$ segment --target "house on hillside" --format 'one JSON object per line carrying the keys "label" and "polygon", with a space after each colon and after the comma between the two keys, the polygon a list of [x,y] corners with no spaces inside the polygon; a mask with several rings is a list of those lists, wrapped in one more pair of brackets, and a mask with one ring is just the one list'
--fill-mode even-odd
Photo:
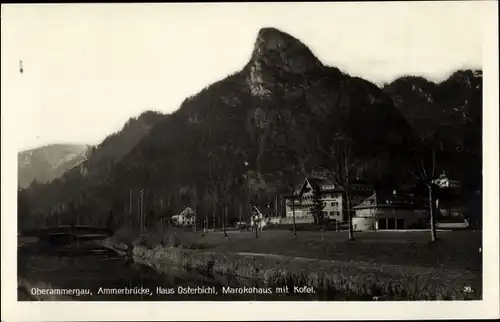
{"label": "house on hillside", "polygon": [[353,217],[353,229],[357,231],[393,229],[404,229],[421,228],[425,227],[429,217],[428,206],[421,201],[407,194],[398,194],[396,190],[391,193],[376,192],[357,206],[353,207],[355,213]]}
{"label": "house on hillside", "polygon": [[438,228],[465,228],[469,227],[470,219],[468,213],[467,204],[464,199],[467,199],[462,194],[460,182],[459,180],[455,180],[449,179],[448,175],[444,172],[434,182],[439,188],[436,195],[437,195],[435,206],[437,211],[436,222]]}
{"label": "house on hillside", "polygon": [[[321,199],[325,206],[323,210],[324,214],[324,218],[339,222],[343,222],[347,221],[347,204],[344,190],[334,183],[334,181],[325,176],[306,177],[301,188],[298,192],[286,198],[286,218],[292,218],[293,215],[292,202],[294,202],[295,216],[297,222],[305,222],[310,223],[314,222],[314,218],[310,210],[313,204],[314,196],[315,191],[319,191]],[[349,186],[351,197],[351,207],[358,205],[369,196],[373,193],[373,187],[366,182],[359,180],[354,180]]]}
{"label": "house on hillside", "polygon": [[195,212],[192,208],[188,207],[187,207],[177,215],[172,216],[172,221],[174,225],[181,226],[193,226],[195,222],[195,218],[196,216]]}
{"label": "house on hillside", "polygon": [[458,180],[449,179],[446,173],[443,171],[441,175],[436,179],[435,178],[434,182],[439,188],[460,189],[460,181]]}

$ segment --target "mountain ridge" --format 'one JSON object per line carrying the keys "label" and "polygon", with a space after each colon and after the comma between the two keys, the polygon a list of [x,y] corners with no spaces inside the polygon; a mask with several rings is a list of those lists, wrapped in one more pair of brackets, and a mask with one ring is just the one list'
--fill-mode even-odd
{"label": "mountain ridge", "polygon": [[49,182],[58,177],[71,168],[86,160],[88,151],[90,147],[89,145],[69,144],[58,144],[45,145],[41,147],[22,151],[18,153],[18,185],[23,188],[28,186],[31,182],[35,180],[39,182]]}
{"label": "mountain ridge", "polygon": [[[357,109],[369,112],[373,119],[380,124],[383,117],[396,117],[403,129],[405,121],[380,89],[375,85],[359,78],[353,78],[333,67],[324,66],[305,45],[293,37],[272,29],[265,29],[260,31],[248,63],[240,71],[212,84],[184,101],[179,109],[171,115],[178,120],[166,120],[158,125],[142,140],[154,142],[161,141],[163,129],[179,127],[183,118],[192,119],[189,115],[198,120],[197,125],[209,123],[214,126],[207,126],[208,138],[219,135],[220,141],[218,145],[229,145],[239,152],[234,156],[238,159],[236,168],[242,170],[240,165],[247,160],[253,169],[267,177],[280,167],[270,161],[271,157],[280,159],[283,164],[296,152],[290,146],[297,137],[291,137],[286,133],[289,126],[301,127],[316,123],[328,134],[328,122],[336,122],[345,132],[351,123],[359,122],[356,112],[350,111],[352,99],[359,103]],[[175,142],[167,141],[145,147],[138,144],[124,160],[136,164],[135,157],[153,160],[158,157],[159,153],[147,153],[161,146],[167,147]],[[305,52],[306,56],[298,60],[299,64],[286,60],[290,53],[283,54],[283,47],[292,48],[292,52]],[[357,140],[370,140],[374,146],[382,148],[385,142],[370,135],[356,134],[350,131],[349,135],[357,135]],[[400,145],[404,144],[399,135],[401,129],[394,127],[394,134],[385,137]],[[307,153],[315,148],[303,142],[302,153]],[[382,111],[382,118],[376,115],[377,110],[368,111],[368,107],[373,105]],[[314,139],[313,127],[309,127],[311,141],[320,140],[317,134]],[[219,149],[205,147],[203,154],[214,153]],[[225,115],[227,126],[216,128],[218,124]],[[190,160],[204,157],[199,153],[192,153]],[[347,95],[342,90],[354,87],[358,88]],[[411,136],[409,127],[401,136]],[[385,130],[381,130],[381,135],[394,126],[384,126]],[[338,119],[346,120],[346,125],[340,126]],[[310,166],[306,164],[298,172],[304,172]],[[172,148],[171,155],[177,155],[178,150]],[[246,129],[246,133],[237,134],[242,128]],[[231,114],[235,109],[243,115]],[[199,141],[207,142],[203,134]],[[258,69],[254,65],[261,62]],[[116,177],[125,178],[125,174]],[[283,101],[291,103],[283,105]]]}

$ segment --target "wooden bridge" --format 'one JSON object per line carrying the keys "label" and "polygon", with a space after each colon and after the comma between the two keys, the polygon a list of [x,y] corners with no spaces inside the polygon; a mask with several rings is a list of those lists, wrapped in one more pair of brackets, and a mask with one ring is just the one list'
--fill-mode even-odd
{"label": "wooden bridge", "polygon": [[106,238],[112,235],[112,232],[107,229],[89,226],[79,225],[67,225],[65,226],[61,226],[50,228],[44,228],[37,230],[36,235],[42,240],[44,240],[54,245],[69,244],[79,241],[93,240],[102,239]]}

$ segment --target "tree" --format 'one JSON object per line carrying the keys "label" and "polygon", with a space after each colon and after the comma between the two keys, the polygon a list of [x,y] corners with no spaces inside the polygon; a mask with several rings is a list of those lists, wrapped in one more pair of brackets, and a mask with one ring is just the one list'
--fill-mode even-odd
{"label": "tree", "polygon": [[205,236],[205,232],[209,233],[208,232],[208,207],[210,196],[211,195],[207,192],[205,192],[203,196],[203,209],[201,221],[202,229],[202,236]]}
{"label": "tree", "polygon": [[350,181],[354,175],[359,161],[355,156],[354,149],[354,141],[347,135],[339,131],[334,133],[332,140],[326,149],[320,144],[317,145],[323,157],[324,163],[324,167],[330,179],[332,179],[337,186],[339,188],[343,191],[346,202],[346,208],[348,224],[349,240],[354,240],[354,236],[352,220]]}
{"label": "tree", "polygon": [[197,217],[198,209],[198,200],[199,196],[197,190],[195,186],[191,187],[190,187],[188,191],[190,202],[193,208],[194,214],[193,231],[196,232]]}
{"label": "tree", "polygon": [[20,232],[24,229],[28,228],[31,223],[31,207],[27,189],[18,189],[17,214],[18,212],[18,232]]}
{"label": "tree", "polygon": [[106,229],[111,232],[114,232],[114,221],[115,219],[113,210],[110,210],[108,213],[108,215],[105,226]]}
{"label": "tree", "polygon": [[296,195],[295,196],[295,191],[292,191],[292,194],[290,198],[289,199],[291,203],[292,213],[292,214],[293,232],[296,237],[297,234],[296,224],[295,209],[295,200],[298,199]]}
{"label": "tree", "polygon": [[[438,190],[435,180],[439,171],[439,160],[446,156],[446,152],[452,151],[455,145],[454,138],[450,138],[450,131],[442,126],[434,126],[421,129],[414,148],[411,155],[414,165],[413,176],[427,187],[428,191],[429,214],[431,233],[431,242],[437,241],[435,212],[436,200],[436,194]],[[439,111],[443,108],[434,102],[429,105],[431,111]]]}
{"label": "tree", "polygon": [[428,190],[429,211],[431,232],[431,241],[434,242],[437,240],[435,211],[437,186],[435,181],[437,170],[437,146],[427,141],[429,143],[419,148],[418,153],[414,158],[418,163],[414,174],[417,179],[424,183]]}
{"label": "tree", "polygon": [[316,224],[320,224],[323,218],[323,210],[325,206],[325,204],[322,200],[321,195],[321,191],[319,187],[316,187],[313,192],[313,201],[312,205],[310,209],[315,219]]}
{"label": "tree", "polygon": [[[217,197],[221,200],[223,207],[223,212],[221,215],[222,228],[225,237],[228,237],[226,229],[227,224],[228,208],[230,202],[232,190],[236,184],[241,183],[242,177],[243,176],[237,175],[237,169],[221,161],[215,151],[208,154],[212,157],[213,162],[211,167],[209,170],[210,190],[212,195]],[[229,154],[230,152],[226,146],[222,146],[220,153],[225,154]]]}
{"label": "tree", "polygon": [[228,236],[226,230],[228,218],[228,208],[231,202],[231,196],[234,185],[238,182],[240,178],[231,171],[224,172],[220,172],[222,177],[219,179],[218,186],[218,191],[219,191],[218,195],[221,197],[224,211],[222,217],[222,223],[224,235],[226,237]]}

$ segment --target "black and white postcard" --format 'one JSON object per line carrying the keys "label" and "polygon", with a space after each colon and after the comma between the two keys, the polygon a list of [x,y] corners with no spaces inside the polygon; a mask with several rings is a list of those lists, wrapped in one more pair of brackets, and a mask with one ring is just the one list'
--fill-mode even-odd
{"label": "black and white postcard", "polygon": [[255,319],[406,319],[499,317],[498,120],[498,3],[493,1],[430,2],[90,4],[3,5],[1,14],[2,202],[2,298],[2,320],[56,320],[207,319],[228,320]]}

